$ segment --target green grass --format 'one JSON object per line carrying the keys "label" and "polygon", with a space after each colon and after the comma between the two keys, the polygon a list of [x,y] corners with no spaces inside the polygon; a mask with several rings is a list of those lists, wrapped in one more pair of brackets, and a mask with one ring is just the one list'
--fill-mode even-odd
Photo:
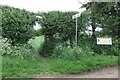
{"label": "green grass", "polygon": [[27,77],[34,73],[35,74],[37,72],[41,72],[41,68],[42,70],[41,66],[40,61],[36,59],[37,60],[28,60],[16,58],[13,58],[5,56],[3,57],[2,70],[2,74],[3,72],[2,77],[24,77],[22,78]]}
{"label": "green grass", "polygon": [[117,62],[118,60],[116,56],[96,56],[98,55],[94,56],[84,57],[79,60],[69,61],[71,60],[56,59],[51,59],[50,63],[51,67],[51,69],[53,72],[66,73],[71,73],[76,74],[74,73],[79,73],[87,71],[96,70],[94,69],[99,69],[99,68],[113,65],[117,65]]}
{"label": "green grass", "polygon": [[118,57],[114,56],[94,56],[84,57],[79,60],[73,60],[75,61],[61,59],[55,58],[46,58],[43,62],[38,59],[32,60],[28,60],[16,58],[12,58],[5,56],[3,58],[3,77],[29,77],[33,75],[44,74],[61,74],[72,73],[76,74],[74,73],[79,73],[87,71],[89,71],[101,68],[102,67],[114,65],[117,65],[118,61]]}

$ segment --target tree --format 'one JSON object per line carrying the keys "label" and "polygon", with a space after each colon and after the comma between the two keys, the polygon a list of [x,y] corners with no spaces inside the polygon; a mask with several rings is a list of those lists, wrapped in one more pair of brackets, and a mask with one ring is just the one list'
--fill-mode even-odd
{"label": "tree", "polygon": [[86,7],[87,10],[90,14],[89,13],[87,17],[89,18],[88,21],[90,21],[93,29],[93,35],[95,35],[95,29],[97,26],[97,24],[100,24],[102,28],[106,28],[104,30],[106,31],[103,31],[107,34],[112,34],[115,38],[115,36],[118,37],[117,35],[118,33],[118,25],[120,24],[119,20],[120,21],[119,17],[120,18],[119,14],[120,16],[120,9],[119,11],[120,6],[119,5],[120,3],[118,2],[107,2],[109,3],[103,2],[90,2],[86,4],[81,7]]}

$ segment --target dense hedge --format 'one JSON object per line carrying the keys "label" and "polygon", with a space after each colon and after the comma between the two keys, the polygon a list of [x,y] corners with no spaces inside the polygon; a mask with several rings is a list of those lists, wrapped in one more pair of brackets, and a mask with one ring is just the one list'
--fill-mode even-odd
{"label": "dense hedge", "polygon": [[[66,12],[54,11],[46,13],[35,13],[29,12],[25,10],[19,10],[21,9],[6,6],[2,6],[0,7],[2,10],[2,35],[4,38],[8,38],[8,39],[13,45],[17,43],[25,43],[36,34],[37,36],[44,35],[45,37],[45,39],[42,51],[40,49],[40,52],[41,54],[46,56],[48,55],[52,55],[56,51],[58,50],[58,46],[61,45],[65,47],[72,47],[69,49],[74,49],[75,37],[75,20],[72,19],[72,16],[76,14],[78,12]],[[99,47],[96,43],[96,37],[104,37],[105,35],[109,36],[112,34],[106,34],[107,30],[112,30],[111,28],[105,29],[102,32],[98,33],[94,32],[95,37],[94,39],[84,33],[86,29],[87,23],[87,13],[89,13],[85,11],[81,16],[82,17],[78,18],[78,44],[79,48],[85,49],[84,50],[89,48],[91,51],[92,52],[93,52],[101,54],[106,53],[118,54],[118,41],[115,37],[115,36],[112,37],[113,41],[113,43],[112,47],[100,46]],[[35,21],[36,20],[34,15],[38,15],[43,17],[40,23],[42,26],[43,27],[39,30],[35,31],[33,29],[33,24]],[[113,52],[109,52],[110,49]],[[60,42],[61,44],[59,44]],[[109,23],[109,20],[108,21]]]}
{"label": "dense hedge", "polygon": [[21,9],[11,7],[5,6],[0,5],[0,7],[2,10],[2,37],[7,38],[13,45],[17,43],[25,43],[31,38],[33,34],[32,35],[33,29],[33,24],[35,21],[34,13],[30,12],[27,11],[23,9],[24,10],[19,10]]}

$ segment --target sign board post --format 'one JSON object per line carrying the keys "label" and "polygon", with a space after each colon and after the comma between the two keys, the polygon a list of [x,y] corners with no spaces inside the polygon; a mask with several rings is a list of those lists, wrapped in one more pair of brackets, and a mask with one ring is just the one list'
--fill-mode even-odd
{"label": "sign board post", "polygon": [[112,45],[112,39],[110,38],[97,38],[97,44],[100,45]]}
{"label": "sign board post", "polygon": [[[101,46],[107,46],[105,45],[109,46],[110,51],[111,50],[112,42],[112,38],[97,38],[97,44]],[[98,48],[98,50],[99,50],[99,49]]]}
{"label": "sign board post", "polygon": [[75,36],[76,41],[76,45],[77,45],[77,41],[78,33],[77,35],[78,30],[77,29],[78,29],[78,25],[77,20],[78,22],[78,17],[80,17],[81,13],[78,13],[74,15],[73,14],[72,19],[76,19],[76,37]]}

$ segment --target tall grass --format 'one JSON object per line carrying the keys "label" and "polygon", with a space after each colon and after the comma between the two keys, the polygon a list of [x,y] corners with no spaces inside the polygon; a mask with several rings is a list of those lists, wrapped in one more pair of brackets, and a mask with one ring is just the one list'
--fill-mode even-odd
{"label": "tall grass", "polygon": [[3,65],[2,63],[3,71],[2,69],[3,75],[2,73],[3,78],[7,77],[9,78],[16,77],[25,78],[34,77],[35,75],[46,74],[44,75],[49,74],[49,75],[58,74],[68,74],[72,73],[73,74],[85,72],[97,69],[108,66],[117,65],[118,61],[118,58],[115,56],[90,56],[92,57],[85,56],[79,60],[72,60],[56,58],[46,58],[44,62],[41,62],[43,61],[37,59],[33,60],[32,59],[28,60],[25,59],[13,58],[5,56],[3,58]]}
{"label": "tall grass", "polygon": [[57,72],[58,74],[58,72],[64,74],[64,73],[68,73],[71,74],[69,73],[77,74],[75,73],[80,73],[84,72],[98,69],[104,67],[113,65],[117,65],[118,59],[118,57],[114,56],[99,56],[95,55],[97,56],[85,56],[81,58],[79,59],[81,60],[70,60],[62,59],[58,59],[54,58],[56,59],[51,59],[50,61],[51,69],[53,72]]}

